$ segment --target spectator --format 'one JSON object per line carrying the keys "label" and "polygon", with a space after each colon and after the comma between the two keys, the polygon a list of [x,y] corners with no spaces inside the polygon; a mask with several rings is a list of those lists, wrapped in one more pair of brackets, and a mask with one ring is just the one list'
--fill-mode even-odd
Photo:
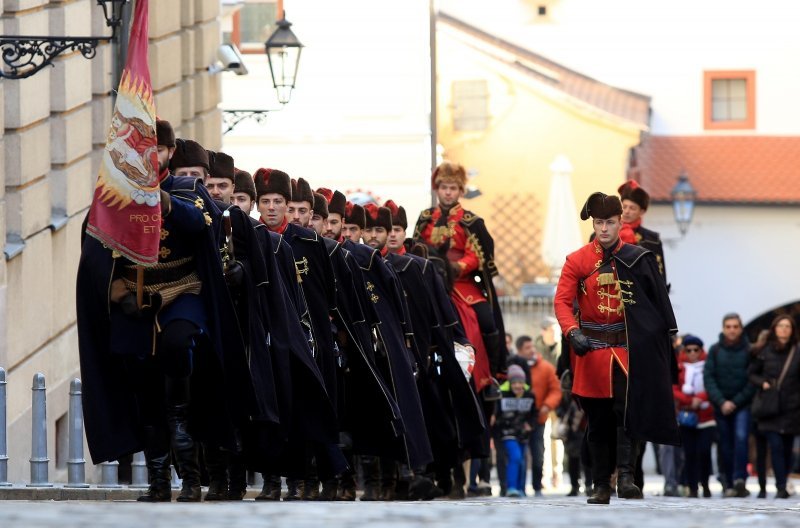
{"label": "spectator", "polygon": [[513,348],[512,348],[514,343],[512,334],[506,331],[505,336],[505,344],[507,351],[508,357],[511,357],[513,354]]}
{"label": "spectator", "polygon": [[536,337],[534,344],[536,350],[542,358],[554,365],[558,362],[561,350],[561,339],[560,331],[556,334],[557,321],[551,317],[546,317],[541,321],[541,325],[540,335]]}
{"label": "spectator", "polygon": [[711,497],[709,486],[709,478],[711,471],[711,445],[715,434],[716,423],[714,419],[714,412],[705,389],[703,373],[707,355],[703,348],[702,339],[692,335],[686,335],[683,339],[683,349],[678,358],[679,366],[678,382],[674,387],[674,394],[679,413],[679,422],[685,462],[685,474],[690,498],[697,498],[700,484],[703,490],[703,497]]}
{"label": "spectator", "polygon": [[508,369],[508,379],[501,387],[502,398],[497,402],[492,421],[504,446],[507,458],[506,485],[506,497],[518,497],[522,496],[520,480],[521,470],[524,466],[524,447],[536,421],[535,398],[530,391],[529,385],[525,383],[525,374],[522,368],[516,365],[511,365]]}
{"label": "spectator", "polygon": [[723,327],[718,342],[711,346],[704,368],[704,381],[706,390],[715,412],[715,419],[718,427],[721,455],[720,464],[723,469],[724,479],[725,497],[746,497],[750,494],[746,487],[748,455],[748,436],[750,425],[750,413],[749,406],[755,392],[755,387],[749,382],[747,370],[751,359],[749,343],[743,333],[743,328],[740,316],[734,313],[723,316]]}
{"label": "spectator", "polygon": [[538,417],[534,428],[530,435],[530,441],[532,485],[536,496],[542,496],[542,477],[544,462],[544,438],[545,424],[549,418],[550,412],[555,410],[561,402],[561,392],[560,383],[555,373],[555,367],[547,361],[536,351],[533,340],[530,336],[520,336],[517,340],[517,356],[526,361],[526,377],[536,398]]}
{"label": "spectator", "polygon": [[787,479],[789,471],[792,466],[792,453],[794,436],[800,433],[800,358],[797,353],[797,334],[794,319],[788,315],[781,315],[774,320],[770,328],[765,345],[759,349],[749,367],[749,380],[759,392],[757,398],[766,400],[769,391],[777,391],[779,405],[775,413],[755,415],[757,430],[764,435],[770,450],[777,491],[776,498],[788,498]]}

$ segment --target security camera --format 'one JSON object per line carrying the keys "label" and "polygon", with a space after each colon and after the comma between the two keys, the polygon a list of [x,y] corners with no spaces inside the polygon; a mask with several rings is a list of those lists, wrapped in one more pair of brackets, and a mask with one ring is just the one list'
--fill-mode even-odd
{"label": "security camera", "polygon": [[239,51],[235,45],[229,44],[223,44],[218,49],[218,58],[222,65],[222,71],[231,71],[239,75],[244,75],[248,74],[248,70]]}

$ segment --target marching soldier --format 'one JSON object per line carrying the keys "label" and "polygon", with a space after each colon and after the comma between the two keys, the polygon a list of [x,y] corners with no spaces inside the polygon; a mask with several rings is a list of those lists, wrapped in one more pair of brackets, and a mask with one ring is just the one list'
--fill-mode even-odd
{"label": "marching soldier", "polygon": [[[671,350],[670,335],[677,332],[674,315],[655,255],[650,250],[620,241],[622,206],[617,197],[594,192],[580,211],[582,221],[592,217],[595,236],[593,241],[567,257],[558,285],[554,301],[555,312],[564,335],[568,337],[572,352],[573,394],[578,397],[588,419],[588,445],[592,460],[594,492],[588,500],[589,504],[608,504],[611,496],[610,479],[614,459],[618,470],[617,493],[621,499],[642,499],[641,489],[635,485],[633,475],[638,441],[651,441],[662,444],[678,444],[678,434],[671,388],[675,358]],[[573,304],[577,300],[580,314],[574,315]]]}
{"label": "marching soldier", "polygon": [[[472,379],[476,392],[482,396],[485,417],[491,416],[494,409],[494,401],[500,397],[498,379],[505,375],[507,351],[503,342],[505,331],[501,312],[492,280],[498,273],[494,260],[494,242],[486,227],[482,218],[463,208],[459,201],[464,193],[466,182],[466,172],[463,166],[445,160],[432,173],[432,188],[437,193],[438,206],[422,212],[415,227],[414,241],[428,246],[428,254],[445,262],[445,271],[450,278],[451,297],[467,337],[474,347],[476,359]],[[480,479],[488,484],[490,459],[480,459]]]}
{"label": "marching soldier", "polygon": [[[236,323],[224,282],[215,228],[221,214],[200,182],[194,178],[170,175],[169,162],[177,147],[170,123],[157,121],[159,174],[162,212],[161,243],[158,264],[144,269],[144,303],[140,306],[136,299],[137,267],[90,237],[84,237],[78,273],[77,311],[87,439],[95,462],[112,460],[144,448],[150,485],[140,501],[170,502],[170,448],[184,483],[178,501],[201,501],[197,443],[199,439],[232,449],[236,446],[233,424],[252,413],[253,392],[248,378],[243,345],[236,337]],[[183,154],[207,165],[206,151],[193,142]],[[221,377],[226,381],[221,388],[214,381]],[[223,336],[233,336],[223,348]]]}
{"label": "marching soldier", "polygon": [[660,272],[666,283],[666,271],[662,244],[659,233],[642,227],[643,218],[649,206],[650,200],[649,194],[634,180],[629,180],[618,188],[622,207],[622,227],[620,231],[620,238],[627,243],[639,245],[651,251],[656,257]]}
{"label": "marching soldier", "polygon": [[[434,450],[434,466],[438,485],[444,494],[450,495],[453,490],[456,498],[460,497],[466,483],[463,463],[466,458],[484,458],[490,455],[488,429],[479,402],[455,355],[454,343],[475,352],[464,333],[441,278],[432,261],[407,251],[406,242],[413,247],[413,241],[406,240],[407,220],[405,209],[389,199],[384,206],[391,212],[391,230],[386,240],[387,260],[393,266],[404,287],[410,310],[415,339],[424,358],[431,366],[427,373],[432,382],[432,392],[440,396],[436,399],[443,407],[444,417],[433,418],[438,425],[435,431],[430,431],[431,420],[426,417]],[[449,437],[446,431],[451,428],[453,435]],[[413,266],[408,264],[408,259],[414,262]],[[424,250],[424,245],[416,249]]]}
{"label": "marching soldier", "polygon": [[476,348],[476,361],[474,379],[477,391],[488,401],[496,400],[499,396],[497,378],[502,376],[505,369],[507,352],[503,343],[505,333],[502,316],[492,281],[498,272],[494,261],[494,249],[493,240],[480,217],[464,209],[459,200],[463,195],[466,183],[466,173],[463,166],[445,160],[432,174],[432,188],[437,194],[439,206],[422,212],[415,227],[414,240],[428,246],[431,252],[449,263],[449,271],[453,276],[451,297],[456,307],[467,336]]}

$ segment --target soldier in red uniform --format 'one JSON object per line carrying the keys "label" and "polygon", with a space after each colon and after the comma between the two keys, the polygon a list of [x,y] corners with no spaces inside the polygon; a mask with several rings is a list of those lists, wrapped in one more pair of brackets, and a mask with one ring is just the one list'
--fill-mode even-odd
{"label": "soldier in red uniform", "polygon": [[[581,219],[593,218],[594,240],[568,256],[558,284],[554,302],[555,312],[564,335],[568,336],[571,347],[571,366],[573,373],[573,394],[577,396],[588,418],[588,443],[593,465],[594,494],[587,501],[591,504],[609,504],[611,493],[610,478],[615,459],[618,472],[617,497],[629,499],[643,498],[641,489],[634,484],[633,474],[638,442],[651,441],[661,444],[678,445],[678,432],[670,386],[677,369],[670,345],[670,335],[678,332],[664,281],[659,272],[657,259],[651,251],[620,240],[622,205],[617,197],[594,192],[581,210]],[[573,309],[575,299],[579,308],[577,315]]]}
{"label": "soldier in red uniform", "polygon": [[505,372],[507,351],[503,342],[505,331],[492,280],[498,274],[494,259],[493,239],[488,232],[482,218],[463,208],[459,201],[465,191],[466,173],[463,166],[445,160],[432,174],[432,188],[436,191],[439,203],[438,207],[427,209],[422,212],[417,222],[414,234],[414,241],[427,245],[433,254],[437,254],[448,263],[452,284],[451,298],[454,303],[468,338],[476,349],[476,361],[473,377],[477,392],[482,393],[485,399],[496,399],[500,396],[496,379]]}
{"label": "soldier in red uniform", "polygon": [[649,206],[650,200],[649,194],[634,180],[629,180],[618,188],[623,210],[622,217],[622,227],[620,231],[620,237],[624,242],[639,245],[653,252],[656,258],[660,272],[666,282],[666,273],[662,243],[658,232],[642,227],[642,220]]}

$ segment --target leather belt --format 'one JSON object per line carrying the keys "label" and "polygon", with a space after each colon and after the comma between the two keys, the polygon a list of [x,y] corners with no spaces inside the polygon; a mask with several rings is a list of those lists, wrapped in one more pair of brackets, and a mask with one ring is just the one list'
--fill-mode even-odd
{"label": "leather belt", "polygon": [[[190,260],[177,266],[160,268],[144,268],[144,286],[151,285],[172,283],[180,281],[196,271],[194,261]],[[137,279],[137,272],[136,267],[130,266],[126,266],[123,270],[122,274],[123,278],[135,283]]]}
{"label": "leather belt", "polygon": [[627,334],[626,330],[616,331],[609,331],[595,330],[587,328],[581,328],[581,332],[588,338],[613,346],[623,345],[627,345]]}

